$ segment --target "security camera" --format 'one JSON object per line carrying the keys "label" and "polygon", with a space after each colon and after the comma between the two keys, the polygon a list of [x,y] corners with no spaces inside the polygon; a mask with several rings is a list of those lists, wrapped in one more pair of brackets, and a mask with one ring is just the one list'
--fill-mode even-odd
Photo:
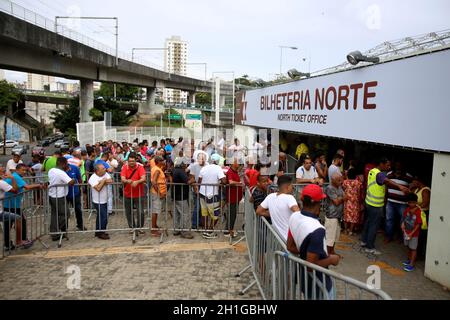
{"label": "security camera", "polygon": [[308,78],[310,77],[310,73],[305,73],[299,72],[299,71],[295,69],[292,69],[287,72],[288,76],[292,79],[298,79],[304,77]]}
{"label": "security camera", "polygon": [[379,63],[380,61],[379,57],[373,57],[365,56],[359,51],[353,51],[347,55],[347,59],[349,63],[353,65],[357,65],[360,62],[364,62]]}

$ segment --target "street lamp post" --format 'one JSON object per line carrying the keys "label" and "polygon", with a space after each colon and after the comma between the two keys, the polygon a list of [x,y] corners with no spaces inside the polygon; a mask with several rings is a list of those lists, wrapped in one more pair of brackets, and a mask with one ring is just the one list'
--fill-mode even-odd
{"label": "street lamp post", "polygon": [[287,46],[279,46],[280,50],[280,77],[282,76],[283,72],[282,73],[283,56],[283,49],[299,50],[298,49],[297,47]]}
{"label": "street lamp post", "polygon": [[[94,17],[82,16],[78,17],[66,16],[56,16],[55,19],[55,33],[59,34],[58,33],[58,20],[63,19],[71,19],[92,20],[114,20],[115,22],[115,34],[114,32],[115,40],[115,66],[117,69],[119,61],[118,52],[118,44],[119,30],[118,17]],[[117,88],[115,82],[114,84],[114,98],[116,101],[117,95]]]}

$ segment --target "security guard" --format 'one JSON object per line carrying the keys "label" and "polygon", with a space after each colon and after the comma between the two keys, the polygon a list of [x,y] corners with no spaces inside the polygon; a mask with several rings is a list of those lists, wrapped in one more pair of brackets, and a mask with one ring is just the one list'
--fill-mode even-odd
{"label": "security guard", "polygon": [[380,255],[382,253],[375,249],[375,244],[376,236],[385,204],[386,185],[399,190],[407,194],[409,193],[409,189],[406,187],[398,184],[387,178],[386,174],[390,169],[390,161],[386,158],[382,158],[376,162],[377,166],[369,172],[367,182],[367,190],[365,202],[366,206],[366,215],[361,240],[361,246],[366,248],[364,252],[376,255]]}

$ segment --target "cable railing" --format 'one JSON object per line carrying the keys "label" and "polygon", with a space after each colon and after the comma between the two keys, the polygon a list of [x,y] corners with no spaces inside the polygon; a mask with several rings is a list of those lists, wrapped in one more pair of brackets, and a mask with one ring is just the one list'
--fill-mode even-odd
{"label": "cable railing", "polygon": [[[8,14],[42,28],[83,44],[94,49],[98,50],[113,56],[116,56],[116,49],[106,45],[98,41],[84,35],[74,30],[62,25],[57,25],[56,22],[45,17],[22,6],[7,0],[0,0],[0,11]],[[133,59],[131,54],[118,51],[118,58],[128,61],[165,72],[163,67],[136,57]],[[192,78],[202,80],[199,76],[188,76]]]}

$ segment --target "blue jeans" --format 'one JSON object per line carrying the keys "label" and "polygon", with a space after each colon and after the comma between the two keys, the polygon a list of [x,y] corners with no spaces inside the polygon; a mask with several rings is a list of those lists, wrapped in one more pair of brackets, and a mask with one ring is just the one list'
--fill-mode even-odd
{"label": "blue jeans", "polygon": [[403,214],[407,207],[407,205],[405,204],[396,203],[389,201],[387,201],[386,210],[386,220],[385,231],[386,237],[388,240],[392,240],[394,233],[394,228],[397,223],[399,227],[402,220]]}
{"label": "blue jeans", "polygon": [[108,207],[107,203],[103,204],[98,204],[94,203],[94,207],[97,212],[96,223],[96,230],[101,232],[96,232],[96,236],[103,233],[105,233],[101,231],[106,231],[107,227],[108,219]]}
{"label": "blue jeans", "polygon": [[194,191],[193,196],[193,203],[194,207],[192,215],[192,227],[193,229],[197,229],[199,224],[199,213],[200,205],[199,201],[200,201],[199,197]]}
{"label": "blue jeans", "polygon": [[362,234],[361,241],[366,243],[366,249],[375,249],[375,241],[377,232],[383,212],[383,207],[374,207],[366,204],[366,215]]}

